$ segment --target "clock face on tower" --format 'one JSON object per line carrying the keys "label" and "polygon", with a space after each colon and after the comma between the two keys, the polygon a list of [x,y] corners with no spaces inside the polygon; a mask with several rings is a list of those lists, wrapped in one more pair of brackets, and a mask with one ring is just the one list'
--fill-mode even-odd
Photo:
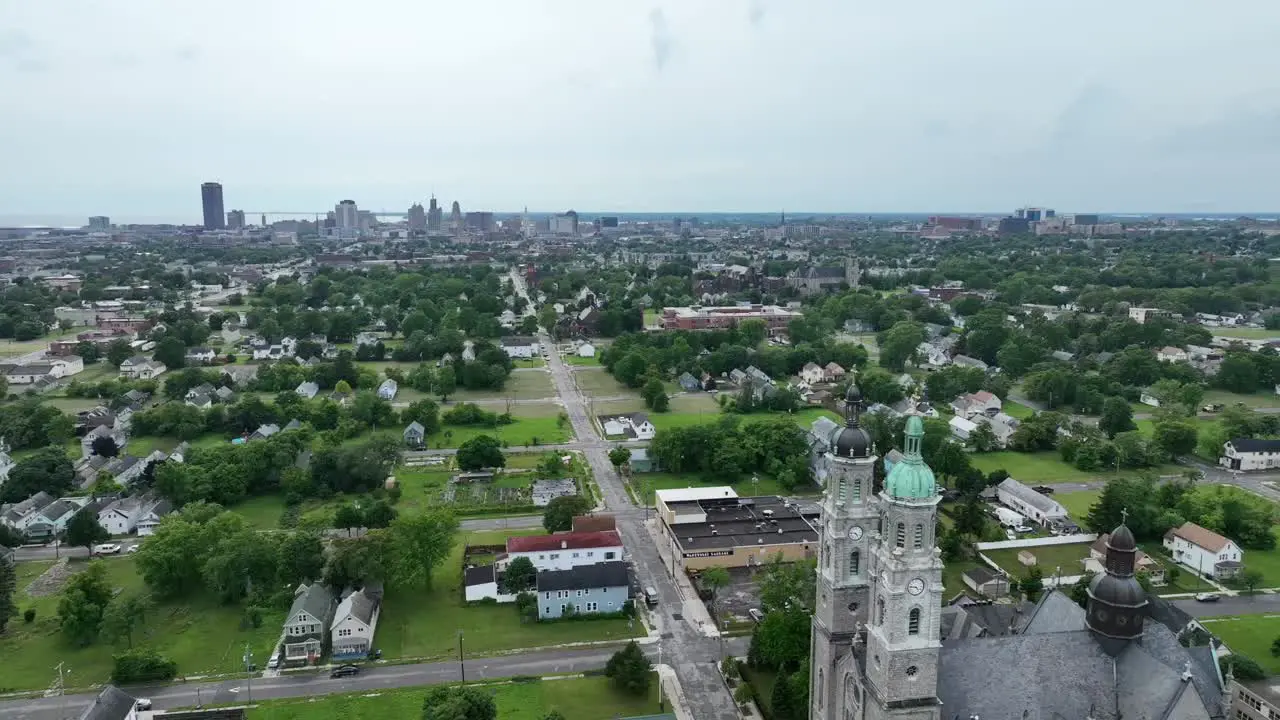
{"label": "clock face on tower", "polygon": [[915,578],[910,580],[907,586],[908,592],[913,595],[918,595],[922,593],[925,587],[924,581],[920,578]]}
{"label": "clock face on tower", "polygon": [[854,525],[848,531],[848,535],[849,539],[856,541],[861,539],[863,535],[863,530],[860,526]]}

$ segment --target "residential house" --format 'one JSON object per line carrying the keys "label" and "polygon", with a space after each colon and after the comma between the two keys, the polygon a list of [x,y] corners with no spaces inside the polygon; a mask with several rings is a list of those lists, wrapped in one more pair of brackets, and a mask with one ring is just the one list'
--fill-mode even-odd
{"label": "residential house", "polygon": [[137,535],[143,537],[152,535],[159,526],[163,518],[173,512],[173,505],[167,499],[158,499],[143,511],[135,527]]}
{"label": "residential house", "polygon": [[301,383],[295,390],[295,393],[304,399],[309,400],[314,398],[318,393],[320,389],[318,383],[310,381]]}
{"label": "residential house", "polygon": [[44,491],[40,491],[25,500],[15,504],[0,507],[0,522],[11,529],[19,532],[25,529],[26,523],[38,513],[57,499]]}
{"label": "residential house", "polygon": [[1075,361],[1075,354],[1061,350],[1051,352],[1051,357],[1062,362],[1070,363]]}
{"label": "residential house", "polygon": [[70,519],[88,503],[88,498],[75,497],[59,499],[49,504],[26,519],[23,530],[29,540],[39,542],[51,540],[63,531]]}
{"label": "residential house", "polygon": [[986,566],[978,566],[964,572],[962,578],[965,585],[974,591],[987,597],[998,598],[1008,595],[1010,587],[1008,578],[1004,575],[996,572]]}
{"label": "residential house", "polygon": [[173,462],[182,463],[185,461],[185,457],[190,451],[190,443],[186,441],[183,441],[176,446],[169,454],[168,459]]}
{"label": "residential house", "polygon": [[952,362],[945,351],[938,347],[927,342],[922,342],[917,347],[916,353],[918,357],[919,365],[927,369],[936,369],[944,367]]}
{"label": "residential house", "polygon": [[389,401],[394,399],[398,391],[398,384],[394,379],[386,378],[379,386],[377,390],[377,396],[381,399]]}
{"label": "residential house", "polygon": [[280,427],[276,424],[272,423],[262,425],[247,438],[247,441],[262,440],[270,437],[280,432]]}
{"label": "residential house", "polygon": [[184,356],[186,362],[191,365],[202,364],[206,365],[212,363],[217,356],[216,352],[210,347],[192,347],[186,349]]}
{"label": "residential house", "polygon": [[536,338],[530,337],[514,336],[512,337],[506,337],[501,339],[501,346],[509,358],[534,358],[538,353],[538,343]]}
{"label": "residential house", "polygon": [[188,392],[188,396],[185,400],[185,404],[202,410],[210,408],[213,404],[213,396],[208,394],[201,394],[193,395]]}
{"label": "residential house", "polygon": [[1223,453],[1219,460],[1220,465],[1233,470],[1249,471],[1270,469],[1280,467],[1280,440],[1274,439],[1234,438],[1224,443]]}
{"label": "residential house", "polygon": [[1242,549],[1233,541],[1217,533],[1190,522],[1186,522],[1181,526],[1171,529],[1164,534],[1163,545],[1175,561],[1193,570],[1201,575],[1221,579],[1231,577],[1239,573],[1243,568],[1244,553]]}
{"label": "residential house", "polygon": [[127,535],[134,531],[146,508],[154,499],[149,496],[144,495],[117,499],[98,511],[97,516],[98,522],[110,535]]}
{"label": "residential house", "polygon": [[426,431],[423,425],[416,421],[412,421],[403,431],[403,438],[405,445],[413,449],[420,449],[424,447],[425,441]]}
{"label": "residential house", "polygon": [[799,377],[805,382],[811,385],[820,383],[824,381],[825,375],[823,367],[813,362],[810,362],[805,364],[799,373]]}
{"label": "residential house", "polygon": [[189,400],[202,396],[212,398],[216,389],[210,383],[201,383],[201,384],[189,389],[183,398]]}
{"label": "residential house", "polygon": [[609,415],[599,415],[599,419],[605,438],[622,436],[632,440],[652,440],[656,432],[656,428],[649,420],[646,413],[640,412]]}
{"label": "residential house", "polygon": [[1189,356],[1186,351],[1176,347],[1166,346],[1156,351],[1156,356],[1159,361],[1172,363],[1175,362],[1184,362],[1189,360]]}
{"label": "residential house", "polygon": [[9,452],[10,449],[7,442],[2,438],[0,438],[0,486],[3,486],[8,479],[10,472],[16,465]]}
{"label": "residential house", "polygon": [[998,501],[1022,515],[1043,525],[1048,525],[1056,521],[1063,521],[1069,516],[1064,506],[1051,498],[1011,478],[1006,478],[996,488],[996,497]]}
{"label": "residential house", "polygon": [[370,332],[359,332],[355,339],[355,344],[357,347],[367,345],[371,346],[375,345],[381,341],[379,337],[375,334]]}
{"label": "residential house", "polygon": [[957,414],[948,421],[952,436],[963,443],[969,442],[971,435],[978,430],[978,423]]}
{"label": "residential house", "polygon": [[569,614],[584,614],[616,613],[623,611],[629,597],[629,580],[627,564],[621,561],[612,561],[578,566],[561,570],[541,570],[537,575],[538,616],[540,620],[553,619]]}
{"label": "residential house", "polygon": [[9,365],[0,366],[4,371],[4,375],[9,385],[30,385],[53,379],[54,365],[46,363],[35,363],[31,364],[13,366]]}
{"label": "residential house", "polygon": [[826,382],[839,382],[846,376],[847,372],[842,366],[833,361],[826,364],[823,368],[823,380]]}
{"label": "residential house", "polygon": [[576,353],[578,357],[589,358],[595,357],[596,353],[596,347],[590,343],[583,343],[577,347]]}
{"label": "residential house", "polygon": [[126,359],[120,366],[120,375],[130,380],[148,380],[153,379],[164,373],[167,369],[164,364],[141,355],[139,355]]}
{"label": "residential house", "polygon": [[728,373],[729,379],[733,384],[740,386],[747,382],[748,377],[743,370],[735,368]]}
{"label": "residential house", "polygon": [[[1084,572],[1099,575],[1105,573],[1105,559],[1110,533],[1103,533],[1095,541],[1090,548],[1089,557],[1084,559]],[[1165,585],[1165,573],[1164,566],[1139,549],[1136,552],[1134,570],[1145,574],[1154,585]]]}
{"label": "residential house", "polygon": [[688,372],[683,372],[677,380],[677,384],[686,392],[698,392],[702,390],[701,382]]}
{"label": "residential house", "polygon": [[500,570],[518,557],[527,557],[538,570],[561,570],[575,567],[623,559],[623,545],[621,537],[616,531],[607,532],[562,533],[551,535],[508,537],[506,544],[506,553],[499,557]]}
{"label": "residential house", "polygon": [[500,578],[495,565],[490,564],[464,568],[464,601],[469,602],[476,602],[490,599],[495,600],[499,603],[513,603],[518,595],[502,593],[500,589]]}
{"label": "residential house", "polygon": [[713,375],[707,372],[703,372],[700,378],[700,385],[702,390],[709,392],[715,391],[717,387],[717,383]]}
{"label": "residential house", "polygon": [[650,456],[646,448],[633,448],[628,461],[629,470],[633,473],[656,472],[658,469],[657,459]]}
{"label": "residential house", "polygon": [[1143,391],[1140,395],[1139,401],[1144,404],[1154,407],[1161,407],[1161,400],[1153,394],[1147,391]]}
{"label": "residential house", "polygon": [[138,704],[138,699],[113,685],[108,684],[98,693],[93,702],[78,715],[79,720],[137,720],[139,715]]}
{"label": "residential house", "polygon": [[370,652],[380,613],[380,599],[368,597],[363,589],[349,593],[339,604],[330,625],[330,637],[331,657],[336,660],[363,658]]}
{"label": "residential house", "polygon": [[101,425],[92,429],[80,438],[82,456],[87,457],[93,453],[92,447],[94,442],[101,437],[108,437],[114,442],[117,450],[123,450],[127,445],[128,439],[126,433],[115,425]]}
{"label": "residential house", "polygon": [[1005,413],[999,412],[994,417],[984,419],[992,428],[993,432],[1000,447],[1006,447],[1017,428],[1021,424],[1019,420]]}
{"label": "residential house", "polygon": [[1167,317],[1172,314],[1170,311],[1156,308],[1132,307],[1128,310],[1129,318],[1140,324],[1144,324],[1150,319],[1156,317]]}
{"label": "residential house", "polygon": [[[150,459],[126,455],[119,455],[110,459],[104,464],[95,466],[97,471],[110,473],[117,483],[127,487],[140,477],[146,470]],[[86,477],[86,487],[96,479],[98,472],[94,472],[91,478]]]}
{"label": "residential house", "polygon": [[230,387],[224,386],[219,386],[214,392],[214,397],[217,402],[226,403],[230,403],[234,397],[234,392]]}
{"label": "residential house", "polygon": [[1224,353],[1221,349],[1194,345],[1187,345],[1185,349],[1187,353],[1189,362],[1205,362],[1215,360],[1220,360],[1224,358]]}
{"label": "residential house", "polygon": [[985,372],[990,369],[987,363],[979,359],[964,355],[957,355],[952,359],[952,363],[965,367],[977,368]]}
{"label": "residential house", "polygon": [[959,395],[951,404],[954,413],[958,416],[968,418],[978,415],[992,417],[1002,410],[1002,399],[987,391]]}
{"label": "residential house", "polygon": [[334,599],[332,593],[323,585],[317,582],[310,585],[303,583],[296,588],[293,602],[283,627],[284,642],[283,665],[296,666],[317,662],[323,653],[325,642],[334,612]]}

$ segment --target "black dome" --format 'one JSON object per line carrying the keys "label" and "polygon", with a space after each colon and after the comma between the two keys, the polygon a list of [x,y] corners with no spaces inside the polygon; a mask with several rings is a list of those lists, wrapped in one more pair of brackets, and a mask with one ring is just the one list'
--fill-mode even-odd
{"label": "black dome", "polygon": [[1121,577],[1107,573],[1103,573],[1096,576],[1090,583],[1089,594],[1092,598],[1113,608],[1134,608],[1141,607],[1147,604],[1147,596],[1137,579],[1133,577]]}
{"label": "black dome", "polygon": [[1109,547],[1121,551],[1131,551],[1136,550],[1136,542],[1132,533],[1126,525],[1122,524],[1113,531],[1110,536],[1108,542]]}
{"label": "black dome", "polygon": [[835,456],[849,458],[865,458],[871,455],[871,440],[868,434],[863,428],[856,427],[845,427],[841,429],[833,444]]}
{"label": "black dome", "polygon": [[846,391],[845,400],[846,404],[854,403],[861,404],[863,399],[860,389],[856,383],[850,383]]}

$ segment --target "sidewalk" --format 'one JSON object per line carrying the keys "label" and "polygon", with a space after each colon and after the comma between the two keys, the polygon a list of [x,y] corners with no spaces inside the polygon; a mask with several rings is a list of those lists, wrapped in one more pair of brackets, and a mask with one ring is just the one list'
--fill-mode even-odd
{"label": "sidewalk", "polygon": [[[718,637],[720,632],[687,575],[677,566],[674,575],[674,581],[682,599],[682,616],[696,630],[707,637]],[[644,525],[658,551],[659,556],[668,575],[672,575],[672,551],[670,540],[662,537],[656,517],[645,521]]]}
{"label": "sidewalk", "polygon": [[679,720],[695,720],[690,710],[677,674],[674,668],[666,664],[656,665],[659,678],[660,690],[666,691],[671,705],[671,710]]}

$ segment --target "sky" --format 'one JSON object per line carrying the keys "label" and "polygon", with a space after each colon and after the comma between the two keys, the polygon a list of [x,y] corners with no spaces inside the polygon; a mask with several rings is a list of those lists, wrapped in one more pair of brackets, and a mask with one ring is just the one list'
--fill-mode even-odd
{"label": "sky", "polygon": [[1023,205],[1055,207],[1060,212],[1223,212],[1280,210],[1275,176],[1280,163],[1280,3],[1273,0],[671,0],[229,0],[197,3],[168,0],[0,0],[0,215],[68,214],[200,219],[200,182],[223,182],[227,209],[314,212],[350,197],[366,209],[401,211],[433,194],[466,210],[774,212],[1006,212]]}

